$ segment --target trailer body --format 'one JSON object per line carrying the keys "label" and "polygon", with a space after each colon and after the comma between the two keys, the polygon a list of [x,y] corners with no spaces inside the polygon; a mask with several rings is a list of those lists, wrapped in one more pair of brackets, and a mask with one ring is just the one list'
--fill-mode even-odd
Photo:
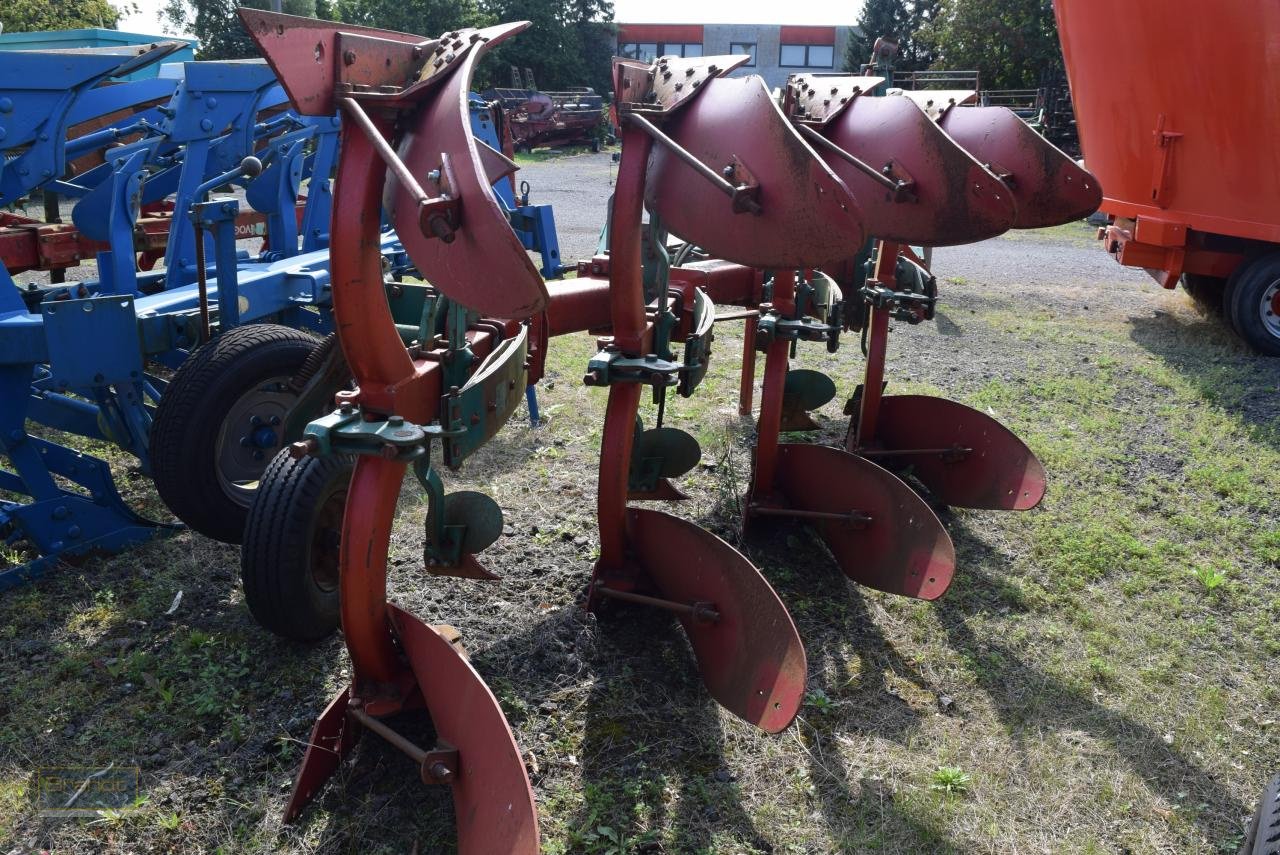
{"label": "trailer body", "polygon": [[1124,265],[1146,268],[1164,287],[1173,288],[1185,274],[1188,282],[1221,291],[1229,320],[1248,341],[1262,351],[1280,355],[1280,168],[1280,150],[1272,136],[1280,126],[1280,5],[1242,0],[1136,0],[1102,5],[1094,0],[1055,0],[1055,9],[1085,160],[1104,188],[1103,211],[1113,219],[1104,233],[1107,249]]}

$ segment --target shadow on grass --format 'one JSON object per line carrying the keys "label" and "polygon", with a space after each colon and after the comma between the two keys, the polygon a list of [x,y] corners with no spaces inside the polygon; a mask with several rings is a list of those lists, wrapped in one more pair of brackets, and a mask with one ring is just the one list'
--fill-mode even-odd
{"label": "shadow on grass", "polygon": [[1097,704],[1083,689],[1066,683],[1025,661],[1014,648],[1000,643],[998,637],[976,634],[969,622],[978,615],[1016,603],[1018,596],[1005,594],[1009,585],[981,569],[1003,566],[1003,557],[960,520],[953,518],[947,524],[957,548],[957,584],[935,604],[951,648],[982,664],[973,671],[978,684],[990,698],[999,717],[1016,743],[1024,732],[1037,736],[1046,728],[1084,729],[1105,741],[1151,789],[1171,802],[1182,801],[1188,791],[1198,796],[1189,802],[1207,805],[1192,818],[1208,840],[1224,840],[1239,832],[1238,819],[1249,812],[1207,771],[1167,743],[1150,727],[1120,712]]}
{"label": "shadow on grass", "polygon": [[1131,339],[1189,381],[1203,400],[1243,419],[1254,439],[1280,449],[1280,394],[1280,358],[1262,356],[1251,352],[1233,333],[1218,314],[1208,313],[1194,317],[1158,312],[1150,316],[1130,317]]}
{"label": "shadow on grass", "polygon": [[742,805],[742,797],[724,757],[725,735],[716,703],[707,694],[685,635],[673,617],[655,610],[611,604],[599,622],[575,606],[565,607],[525,632],[509,637],[474,661],[507,707],[522,747],[546,764],[534,776],[545,827],[560,829],[557,851],[592,852],[677,851],[683,853],[712,852],[729,839],[741,850],[772,851]]}
{"label": "shadow on grass", "polygon": [[[927,692],[935,691],[910,664],[903,660],[872,618],[859,588],[849,582],[817,536],[800,524],[756,524],[749,540],[750,552],[790,610],[805,645],[809,671],[808,702],[797,725],[808,763],[807,775],[837,853],[877,851],[927,852],[948,855],[962,851],[902,800],[902,796],[867,769],[851,784],[849,772],[856,764],[846,757],[841,738],[860,734],[905,743],[920,724],[920,714],[892,688],[887,675],[905,679]],[[828,715],[824,708],[829,704],[839,715]]]}

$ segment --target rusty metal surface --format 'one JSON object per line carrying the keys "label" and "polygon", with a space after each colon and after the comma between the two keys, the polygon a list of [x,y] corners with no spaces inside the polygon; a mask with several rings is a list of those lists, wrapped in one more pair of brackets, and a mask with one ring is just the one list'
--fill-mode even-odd
{"label": "rusty metal surface", "polygon": [[659,57],[649,64],[619,59],[614,60],[615,87],[618,103],[629,109],[670,114],[692,99],[710,79],[727,74],[750,60],[750,56],[724,55],[684,58],[672,55]]}
{"label": "rusty metal surface", "polygon": [[491,855],[497,853],[536,855],[540,847],[534,799],[522,759],[509,726],[495,697],[461,652],[445,636],[395,604],[387,604],[388,617],[410,663],[437,735],[438,744],[447,744],[458,751],[458,771],[451,781],[458,830],[459,852],[465,855]]}
{"label": "rusty metal surface", "polygon": [[[425,96],[427,101],[400,142],[399,153],[413,175],[425,178],[436,170],[447,170],[452,194],[461,201],[460,221],[451,241],[425,235],[420,225],[418,201],[406,187],[388,178],[392,222],[408,253],[424,277],[454,301],[487,315],[506,318],[525,318],[545,308],[548,298],[545,283],[514,232],[487,182],[485,165],[471,130],[467,101],[474,67],[488,49],[527,27],[527,22],[487,28],[479,32],[485,37],[470,49],[455,72]],[[444,153],[448,153],[448,168],[444,163]]]}
{"label": "rusty metal surface", "polygon": [[931,246],[942,246],[969,243],[996,236],[1010,228],[1017,218],[1014,200],[1006,185],[954,141],[909,98],[889,97],[857,97],[839,116],[821,129],[822,135],[846,151],[874,167],[911,177],[913,199],[896,201],[878,182],[836,155],[825,151],[820,153],[860,201],[869,231],[880,238]]}
{"label": "rusty metal surface", "polygon": [[973,90],[903,90],[899,89],[890,91],[890,97],[903,97],[915,103],[932,119],[936,121],[949,110],[956,106],[969,103],[976,99],[977,92]]}
{"label": "rusty metal surface", "polygon": [[807,665],[803,646],[785,606],[753,564],[727,543],[694,523],[655,510],[628,508],[626,525],[629,546],[663,598],[684,603],[710,603],[720,618],[714,623],[681,617],[709,693],[730,712],[771,733],[785,729],[797,714],[804,692]]}
{"label": "rusty metal surface", "polygon": [[990,416],[957,402],[930,396],[885,396],[881,402],[878,428],[873,440],[881,449],[895,450],[961,447],[973,450],[959,459],[941,455],[914,455],[907,457],[882,459],[887,465],[896,462],[911,466],[912,475],[928,487],[940,501],[952,506],[999,510],[1025,510],[1034,507],[1043,497],[1046,486],[1046,472],[1036,456],[1018,437]]}
{"label": "rusty metal surface", "polygon": [[345,686],[333,699],[317,719],[309,739],[302,763],[296,776],[292,792],[283,815],[283,822],[288,823],[294,821],[351,750],[360,735],[360,727],[346,716],[351,689]]}
{"label": "rusty metal surface", "polygon": [[761,213],[734,213],[731,200],[664,147],[655,145],[649,164],[646,198],[650,210],[657,210],[672,233],[702,247],[715,257],[754,267],[816,266],[854,256],[864,240],[863,216],[854,196],[788,123],[758,76],[717,78],[703,84],[701,94],[663,124],[663,131],[700,161],[719,173],[738,162],[759,182]]}
{"label": "rusty metal surface", "polygon": [[873,463],[842,450],[818,445],[782,444],[776,483],[792,509],[833,513],[863,512],[872,518],[866,525],[855,525],[847,521],[817,520],[810,523],[819,531],[845,575],[862,585],[891,593],[931,600],[941,596],[950,585],[956,563],[953,543],[935,514],[912,489],[896,476]]}
{"label": "rusty metal surface", "polygon": [[859,95],[870,92],[886,80],[882,77],[846,76],[819,77],[801,74],[791,76],[788,80],[788,99],[794,110],[793,117],[800,120],[813,121],[824,124],[834,118]]}
{"label": "rusty metal surface", "polygon": [[1098,210],[1102,202],[1102,187],[1095,177],[1054,146],[1006,107],[966,107],[948,111],[939,122],[942,129],[975,158],[1006,180],[1017,203],[1016,229],[1038,228],[1061,224],[1086,217]]}
{"label": "rusty metal surface", "polygon": [[[249,8],[239,8],[237,12],[246,30],[255,41],[288,93],[294,106],[304,115],[332,115],[335,111],[334,90],[341,62],[337,45],[338,33],[357,34],[409,44],[425,43],[420,36],[334,22],[329,22]],[[405,82],[413,71],[406,69]]]}

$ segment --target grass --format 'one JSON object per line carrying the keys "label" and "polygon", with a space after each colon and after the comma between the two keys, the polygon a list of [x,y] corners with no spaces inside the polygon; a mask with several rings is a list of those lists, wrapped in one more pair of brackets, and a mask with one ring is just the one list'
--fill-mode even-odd
{"label": "grass", "polygon": [[[1235,851],[1244,817],[1280,751],[1280,690],[1273,673],[1280,646],[1280,435],[1269,399],[1280,387],[1280,367],[1249,356],[1176,294],[1088,291],[1089,314],[1008,281],[961,269],[943,285],[944,310],[964,335],[949,338],[930,326],[897,329],[890,345],[890,390],[941,393],[996,415],[1034,449],[1051,477],[1045,502],[1031,513],[944,512],[961,568],[945,597],[927,604],[848,585],[811,529],[786,525],[744,541],[736,532],[749,464],[750,421],[737,416],[738,325],[718,324],[711,373],[694,398],[668,400],[667,421],[696,435],[704,463],[679,481],[693,499],[675,509],[741,548],[778,589],[807,645],[810,677],[798,723],[776,738],[754,732],[709,702],[681,632],[660,614],[594,622],[574,608],[596,549],[593,475],[605,395],[578,382],[595,343],[588,335],[555,340],[540,396],[547,423],[536,431],[514,420],[448,484],[489,491],[515,531],[484,556],[505,581],[496,586],[420,574],[421,505],[407,489],[391,546],[392,595],[426,617],[455,622],[526,751],[547,853],[1069,852],[1198,853]],[[314,715],[350,675],[338,638],[309,649],[280,643],[252,625],[237,590],[238,551],[184,533],[113,558],[65,568],[0,598],[0,845],[3,851],[395,852],[449,850],[454,840],[448,794],[418,786],[408,761],[369,742],[293,830],[277,819]],[[38,765],[104,765],[113,761],[142,767],[145,805],[119,816],[55,824],[33,815],[31,774]],[[837,445],[845,427],[838,411],[858,381],[862,360],[852,339],[836,355],[802,345],[797,363],[830,373],[841,393],[818,413],[818,440]],[[657,412],[646,395],[641,417],[652,427]],[[175,615],[163,615],[180,588],[185,596]],[[125,479],[145,502],[145,479]]]}

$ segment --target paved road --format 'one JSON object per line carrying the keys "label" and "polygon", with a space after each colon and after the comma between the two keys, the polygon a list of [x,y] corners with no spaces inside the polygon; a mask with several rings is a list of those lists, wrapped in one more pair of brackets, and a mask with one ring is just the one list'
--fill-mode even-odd
{"label": "paved road", "polygon": [[605,218],[616,169],[608,152],[574,155],[547,161],[522,164],[516,181],[527,181],[530,186],[530,200],[533,204],[553,204],[563,260],[570,264],[577,260],[590,258],[594,253]]}

